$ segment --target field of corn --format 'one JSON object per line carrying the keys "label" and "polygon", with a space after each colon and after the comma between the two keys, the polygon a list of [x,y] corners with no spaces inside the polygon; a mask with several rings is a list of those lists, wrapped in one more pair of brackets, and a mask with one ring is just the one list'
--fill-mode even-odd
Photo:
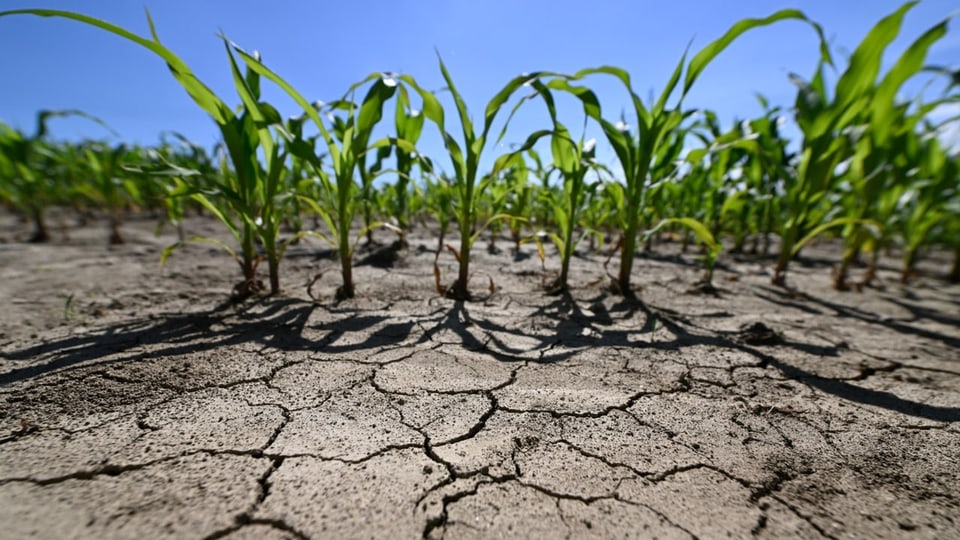
{"label": "field of corn", "polygon": [[[629,74],[615,67],[591,68],[570,75],[542,72],[519,74],[485,105],[482,121],[476,123],[441,59],[440,66],[447,88],[439,94],[423,89],[412,75],[374,74],[352,86],[342,98],[326,103],[308,100],[258,58],[223,38],[239,101],[236,107],[210,91],[156,35],[146,39],[104,22],[71,13],[32,10],[1,14],[66,17],[102,28],[152,51],[166,62],[175,78],[218,125],[223,137],[211,151],[172,132],[159,146],[145,148],[97,141],[65,142],[51,137],[51,125],[61,115],[88,115],[79,111],[41,111],[33,134],[2,126],[0,198],[32,224],[31,242],[50,238],[44,211],[52,206],[74,209],[78,215],[107,214],[111,226],[110,243],[122,242],[123,215],[134,210],[164,214],[163,222],[178,227],[186,213],[204,211],[222,221],[234,241],[197,238],[181,228],[181,241],[217,241],[240,265],[237,297],[280,292],[282,257],[287,246],[310,234],[324,239],[338,252],[342,278],[337,298],[353,297],[352,262],[357,243],[395,232],[399,248],[410,230],[429,219],[439,224],[438,259],[446,248],[459,264],[455,279],[436,275],[438,291],[457,299],[469,299],[471,253],[480,237],[508,235],[514,249],[533,241],[546,266],[560,268],[548,288],[561,291],[567,288],[570,257],[587,241],[592,249],[617,248],[619,267],[611,277],[614,291],[631,297],[635,252],[670,237],[703,252],[703,290],[713,290],[712,269],[723,252],[777,254],[772,283],[785,287],[790,264],[814,238],[836,238],[844,247],[832,276],[837,290],[872,284],[878,253],[895,249],[902,257],[902,281],[907,283],[924,251],[951,250],[955,261],[946,278],[960,281],[960,202],[956,140],[950,148],[940,136],[957,118],[932,120],[931,112],[958,106],[958,72],[951,67],[924,65],[927,50],[947,33],[947,19],[918,37],[887,70],[880,69],[883,55],[913,4],[906,4],[874,27],[843,66],[834,61],[819,26],[795,10],[784,10],[762,19],[744,20],[695,54],[685,54],[656,100],[644,101],[635,91]],[[742,33],[787,19],[806,20],[821,39],[821,63],[812,75],[791,75],[798,94],[789,111],[758,97],[767,113],[724,126],[713,111],[694,108],[683,99],[712,60]],[[612,119],[588,84],[597,77],[615,77],[622,82],[634,110],[619,120]],[[582,107],[583,123],[597,123],[604,140],[585,140],[580,127],[559,122],[557,95],[572,95]],[[550,120],[541,130],[516,137],[497,116],[512,116],[521,108],[544,107]],[[303,109],[289,119],[260,97],[262,84],[276,84]],[[425,155],[416,148],[424,129],[438,129],[448,156]],[[939,94],[903,95],[904,83],[922,76]],[[791,113],[803,139],[792,144],[780,134]],[[611,166],[597,161],[597,147],[605,145],[617,158]],[[851,264],[867,261],[865,276],[851,283]],[[489,146],[516,139],[511,151],[491,156]]]}
{"label": "field of corn", "polygon": [[[357,537],[559,537],[956,538],[960,376],[956,368],[960,258],[960,66],[930,65],[927,53],[948,34],[949,17],[910,40],[899,56],[887,55],[915,1],[882,18],[843,60],[833,53],[819,24],[793,8],[740,22],[702,49],[682,52],[669,81],[645,99],[637,90],[637,75],[612,66],[518,74],[486,103],[467,103],[438,52],[444,89],[429,91],[412,74],[373,73],[336,96],[304,96],[260,56],[221,36],[236,96],[217,96],[162,40],[149,17],[150,37],[77,13],[37,9],[0,11],[0,25],[29,16],[66,18],[115,35],[122,45],[149,49],[219,129],[221,139],[205,145],[171,130],[151,146],[111,143],[109,122],[90,110],[43,110],[31,131],[0,125],[0,295],[12,299],[0,335],[0,518],[15,536],[268,538]],[[725,124],[718,114],[686,99],[705,69],[744,33],[790,21],[801,22],[820,43],[816,70],[789,76],[797,92],[793,103],[777,104],[758,94],[764,114]],[[58,119],[75,116],[103,128],[104,140],[59,140]],[[615,80],[628,105],[606,103],[592,84]],[[292,117],[264,99],[268,85],[298,106]],[[532,115],[543,120],[535,131],[516,128]],[[423,150],[435,134],[442,151]]]}

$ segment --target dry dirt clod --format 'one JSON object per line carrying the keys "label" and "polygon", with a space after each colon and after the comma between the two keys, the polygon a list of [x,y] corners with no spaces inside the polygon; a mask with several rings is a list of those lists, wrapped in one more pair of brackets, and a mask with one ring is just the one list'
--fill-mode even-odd
{"label": "dry dirt clod", "polygon": [[735,335],[735,339],[740,342],[749,345],[764,345],[769,346],[782,344],[784,341],[781,335],[760,321],[742,325]]}

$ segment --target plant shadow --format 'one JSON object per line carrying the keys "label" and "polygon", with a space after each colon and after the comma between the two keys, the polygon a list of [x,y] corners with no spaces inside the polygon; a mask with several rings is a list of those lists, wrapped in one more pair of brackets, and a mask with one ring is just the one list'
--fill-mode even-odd
{"label": "plant shadow", "polygon": [[[690,322],[683,314],[603,291],[580,299],[566,291],[520,311],[523,320],[538,320],[544,323],[538,332],[493,315],[484,304],[442,300],[435,308],[420,315],[394,313],[388,308],[368,309],[349,304],[325,306],[297,298],[269,298],[203,313],[169,314],[110,325],[94,333],[66,337],[4,353],[0,357],[7,364],[25,363],[0,374],[0,387],[72,370],[215,350],[226,347],[254,344],[284,352],[304,351],[335,355],[363,354],[392,347],[416,347],[431,344],[443,331],[456,337],[452,343],[467,350],[480,352],[502,362],[553,364],[567,361],[593,347],[613,348],[641,355],[644,350],[677,351],[697,346],[739,351],[756,358],[758,367],[776,369],[789,378],[841,399],[940,422],[960,422],[960,407],[933,406],[900,397],[891,392],[869,389],[850,381],[826,378],[793,365],[775,355],[778,348],[790,348],[821,357],[838,357],[838,348],[788,341],[761,348],[743,343],[734,333],[708,330]],[[802,306],[811,312],[829,309],[844,317],[852,317],[898,332],[934,339],[954,348],[960,347],[960,339],[869,315],[859,310],[809,296],[799,300],[772,288],[763,295],[776,305]],[[927,309],[913,306],[918,316],[930,316]],[[319,321],[313,320],[317,310],[323,310]],[[943,316],[948,323],[957,321]]]}
{"label": "plant shadow", "polygon": [[[415,326],[408,322],[389,322],[386,315],[337,310],[338,318],[332,322],[307,325],[317,306],[313,302],[292,298],[266,298],[230,308],[225,304],[210,312],[162,314],[148,318],[118,323],[88,334],[69,336],[1,354],[0,359],[10,363],[25,363],[24,367],[17,367],[0,374],[0,387],[53,373],[195,353],[251,343],[285,352],[322,350],[333,353],[345,353],[389,346],[405,341]],[[364,339],[344,342],[342,338],[349,334],[364,334]],[[53,356],[52,360],[40,364],[33,360],[45,356]],[[322,334],[317,337],[306,337],[307,333]]]}

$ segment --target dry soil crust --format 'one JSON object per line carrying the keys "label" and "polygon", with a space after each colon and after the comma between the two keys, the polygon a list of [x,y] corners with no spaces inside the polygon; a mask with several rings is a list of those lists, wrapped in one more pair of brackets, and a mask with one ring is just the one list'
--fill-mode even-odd
{"label": "dry soil crust", "polygon": [[[438,296],[433,288],[433,238],[422,232],[393,268],[357,267],[358,299],[339,303],[310,301],[304,285],[320,270],[329,270],[313,289],[329,299],[339,278],[332,259],[317,256],[317,245],[295,245],[284,265],[284,296],[224,306],[238,269],[222,252],[195,245],[178,252],[161,271],[158,254],[173,238],[152,236],[152,221],[126,225],[129,244],[107,250],[104,230],[82,229],[52,245],[0,244],[0,503],[2,537],[140,538],[563,537],[960,538],[960,331],[960,288],[924,276],[907,289],[893,284],[859,293],[834,293],[824,264],[798,265],[790,279],[804,296],[769,287],[763,261],[726,260],[716,279],[725,291],[717,297],[685,293],[698,274],[693,258],[640,258],[634,274],[641,302],[629,302],[605,292],[602,255],[575,259],[571,297],[544,295],[536,251],[490,255],[478,244],[474,288],[484,296],[491,275],[497,291],[483,300],[461,304]],[[452,257],[441,258],[445,276],[452,276]],[[219,230],[215,223],[193,222],[193,229]]]}

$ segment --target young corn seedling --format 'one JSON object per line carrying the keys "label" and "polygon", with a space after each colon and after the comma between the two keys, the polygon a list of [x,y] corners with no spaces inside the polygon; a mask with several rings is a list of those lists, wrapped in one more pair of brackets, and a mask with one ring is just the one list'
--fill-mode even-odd
{"label": "young corn seedling", "polygon": [[477,211],[476,219],[485,224],[484,229],[488,233],[487,253],[493,256],[502,252],[496,241],[501,237],[505,227],[504,221],[510,217],[504,212],[507,199],[512,188],[512,177],[509,165],[505,167],[503,173],[497,178],[483,177],[480,182],[486,184],[487,188],[477,195],[476,200]]}
{"label": "young corn seedling", "polygon": [[[400,246],[405,248],[407,244],[406,235],[410,226],[411,204],[410,200],[411,184],[415,184],[412,176],[414,166],[419,166],[421,173],[432,171],[432,166],[427,158],[396,145],[396,170],[397,178],[396,183],[391,186],[389,201],[391,208],[390,215],[396,220],[396,225],[400,231]],[[397,139],[408,141],[412,146],[418,143],[423,130],[425,118],[421,111],[411,108],[409,94],[406,87],[401,86],[397,94],[394,122]]]}
{"label": "young corn seedling", "polygon": [[83,151],[88,178],[80,188],[82,194],[92,200],[100,207],[108,212],[109,233],[108,244],[112,246],[125,243],[120,231],[120,226],[123,220],[123,212],[128,205],[142,205],[142,196],[137,182],[130,178],[131,173],[123,168],[132,159],[140,157],[123,145],[112,147],[95,143],[86,145]]}
{"label": "young corn seedling", "polygon": [[[937,100],[927,103],[903,103],[894,108],[885,130],[886,138],[880,139],[878,130],[866,130],[863,140],[850,160],[841,185],[847,187],[842,207],[844,214],[872,223],[873,227],[856,227],[849,225],[842,230],[845,245],[844,256],[835,275],[835,288],[842,291],[848,287],[846,280],[848,268],[862,250],[870,254],[870,261],[862,279],[854,285],[858,290],[870,284],[876,276],[879,250],[891,247],[897,221],[904,219],[901,197],[908,194],[925,195],[914,209],[928,209],[930,214],[936,215],[941,202],[939,195],[945,194],[951,178],[940,180],[942,174],[949,174],[952,163],[949,159],[938,159],[941,152],[934,130],[920,133],[921,125],[931,111],[950,101]],[[913,261],[929,223],[928,218],[913,222],[920,226],[909,235],[910,241],[903,246],[908,268],[912,268]],[[901,278],[905,281],[909,275],[905,273]]]}
{"label": "young corn seedling", "polygon": [[[821,50],[826,53],[822,31],[818,24],[811,22],[801,11],[789,9],[779,11],[763,19],[744,19],[733,25],[723,36],[704,47],[688,63],[686,53],[680,60],[659,98],[651,105],[645,104],[633,88],[631,78],[626,71],[613,67],[604,67],[582,70],[571,77],[557,78],[547,84],[552,88],[565,90],[582,100],[589,116],[600,124],[607,140],[614,150],[624,175],[622,205],[618,207],[620,234],[620,265],[618,274],[613,284],[616,291],[625,296],[632,298],[631,277],[636,250],[641,217],[646,207],[646,194],[649,183],[660,179],[650,177],[665,146],[676,141],[670,137],[694,112],[683,108],[683,101],[702,72],[712,60],[741,35],[749,30],[789,19],[807,22],[815,29],[821,40]],[[626,89],[632,101],[635,125],[630,126],[624,122],[612,122],[604,118],[599,104],[594,93],[585,89],[572,87],[568,82],[599,74],[610,75],[619,80]],[[672,107],[668,106],[679,84],[680,88],[678,103]]]}
{"label": "young corn seedling", "polygon": [[[541,86],[540,93],[548,108],[554,128],[551,138],[552,169],[559,172],[562,182],[560,189],[547,191],[545,196],[550,210],[550,220],[558,231],[544,233],[553,243],[560,253],[561,267],[559,275],[553,283],[548,284],[547,289],[552,292],[567,293],[569,289],[569,267],[575,247],[589,231],[585,230],[575,239],[580,223],[580,213],[583,207],[588,193],[594,186],[586,180],[589,171],[598,171],[603,168],[595,161],[595,140],[585,141],[583,134],[578,140],[574,140],[566,126],[557,120],[553,96],[549,89]],[[545,258],[543,248],[538,238],[538,251],[542,262]],[[548,184],[545,177],[544,184]]]}
{"label": "young corn seedling", "polygon": [[519,254],[524,224],[528,223],[529,208],[532,192],[528,180],[529,172],[523,154],[513,153],[503,164],[499,178],[489,179],[488,187],[478,199],[478,217],[481,222],[486,222],[489,233],[489,242],[487,248],[488,254],[498,254],[502,251],[496,243],[502,236],[508,230],[514,243],[513,251],[515,255]]}
{"label": "young corn seedling", "polygon": [[694,196],[700,198],[703,215],[698,217],[709,229],[714,236],[718,236],[723,229],[731,206],[740,192],[738,185],[742,176],[742,166],[746,156],[756,151],[756,143],[744,133],[738,121],[729,131],[723,132],[718,119],[712,111],[705,111],[703,122],[699,122],[689,131],[705,145],[688,152],[685,161],[692,166],[692,172],[680,182],[685,185],[688,181],[694,189],[690,189]]}
{"label": "young corn seedling", "polygon": [[[374,246],[374,239],[373,235],[375,228],[380,225],[374,218],[374,214],[378,212],[377,194],[374,185],[374,180],[383,172],[384,162],[390,155],[392,146],[382,146],[370,152],[365,152],[359,156],[357,168],[360,181],[360,190],[359,195],[363,226],[367,246]],[[339,117],[335,117],[334,130],[335,135],[340,144],[344,144],[345,138],[349,136],[347,124]],[[368,162],[371,152],[373,156],[373,162]],[[352,102],[347,106],[351,108],[354,106]]]}
{"label": "young corn seedling", "polygon": [[[738,202],[747,214],[743,219],[749,224],[753,238],[750,252],[768,255],[770,246],[770,236],[776,225],[776,219],[781,215],[779,187],[795,176],[794,156],[788,149],[789,141],[780,135],[779,125],[781,120],[779,114],[779,108],[771,108],[763,96],[757,96],[765,115],[749,122],[750,131],[755,137],[758,151],[748,155],[747,162],[744,166],[745,193]],[[743,239],[738,238],[734,251],[740,251]]]}
{"label": "young corn seedling", "polygon": [[952,193],[953,196],[947,204],[945,209],[947,216],[946,221],[940,229],[939,240],[941,244],[946,246],[953,251],[953,262],[947,278],[951,283],[960,283],[960,190],[954,190]]}
{"label": "young corn seedling", "polygon": [[617,208],[622,200],[622,184],[614,181],[607,181],[603,182],[596,182],[588,185],[585,196],[586,202],[580,212],[588,241],[588,248],[590,252],[602,251],[611,241],[615,236],[615,231],[617,227]]}
{"label": "young corn seedling", "polygon": [[[351,97],[359,87],[371,83],[364,99],[358,106],[351,99],[345,98],[331,105],[334,109],[348,113],[342,124],[331,133],[320,116],[318,109],[285,80],[261,63],[257,57],[236,48],[236,51],[251,71],[273,82],[297,103],[319,131],[332,162],[332,177],[324,168],[314,146],[301,137],[294,138],[290,144],[290,151],[308,163],[324,188],[326,205],[316,201],[306,201],[322,217],[333,236],[323,236],[337,251],[340,262],[342,282],[336,293],[336,299],[341,300],[354,297],[355,289],[353,278],[353,255],[356,242],[351,240],[351,228],[359,206],[356,176],[367,153],[394,143],[412,152],[412,145],[399,139],[370,142],[372,131],[382,118],[384,105],[396,93],[397,81],[389,74],[373,74],[352,86],[346,94]],[[358,237],[364,237],[367,230],[361,230]],[[377,222],[366,227],[381,226]]]}
{"label": "young corn seedling", "polygon": [[[550,201],[552,212],[552,223],[557,231],[545,233],[559,251],[561,263],[560,272],[556,280],[547,286],[548,291],[566,293],[569,289],[569,267],[576,247],[590,231],[580,227],[580,213],[583,207],[588,193],[596,184],[587,181],[587,173],[598,168],[595,159],[595,140],[584,141],[582,136],[578,141],[573,141],[568,131],[561,123],[557,122],[551,146],[554,167],[559,173],[562,179],[562,188],[554,194]],[[544,254],[540,247],[541,260]]]}
{"label": "young corn seedling", "polygon": [[288,202],[294,195],[284,181],[287,170],[286,162],[302,128],[303,118],[293,118],[283,122],[278,111],[268,103],[261,101],[261,75],[248,67],[243,73],[236,58],[239,48],[223,37],[235,87],[243,105],[241,116],[228,116],[220,126],[231,168],[226,167],[225,161],[210,193],[193,190],[190,196],[226,225],[241,247],[239,256],[230,248],[212,239],[202,238],[197,240],[214,242],[230,252],[240,264],[245,279],[235,289],[236,295],[241,298],[262,292],[262,286],[256,278],[256,271],[260,261],[266,259],[268,266],[270,294],[275,295],[281,291],[279,269],[283,254],[295,237],[280,241],[280,229],[286,217]]}
{"label": "young corn seedling", "polygon": [[[935,25],[909,46],[880,81],[876,80],[881,70],[883,53],[899,33],[904,16],[918,2],[908,2],[876,24],[851,55],[849,65],[838,80],[832,97],[828,96],[823,73],[823,64],[832,62],[827,51],[822,51],[821,65],[809,83],[792,74],[791,79],[799,88],[796,103],[797,123],[803,135],[803,139],[796,180],[787,185],[784,207],[788,217],[781,227],[781,250],[772,281],[774,285],[785,286],[789,263],[808,241],[830,228],[875,226],[875,221],[859,213],[841,216],[824,222],[818,219],[818,207],[835,187],[837,168],[847,160],[872,161],[870,145],[880,151],[891,137],[897,111],[896,96],[905,82],[922,69],[924,59],[930,47],[947,32],[947,20]],[[874,171],[864,169],[865,178]]]}
{"label": "young corn seedling", "polygon": [[[273,107],[259,100],[259,78],[251,70],[244,76],[239,71],[230,44],[225,42],[234,78],[235,87],[243,102],[242,111],[238,114],[196,77],[184,61],[160,42],[151,18],[147,15],[151,38],[147,39],[111,23],[81,14],[59,10],[26,9],[0,12],[0,17],[23,14],[68,19],[92,26],[126,39],[149,50],[163,60],[174,77],[198,106],[211,116],[219,128],[232,170],[223,164],[215,195],[194,192],[190,195],[225,224],[241,245],[239,255],[226,245],[211,239],[199,239],[216,242],[230,252],[239,263],[244,280],[234,289],[240,298],[261,292],[262,288],[255,276],[261,257],[256,248],[258,239],[264,248],[270,268],[270,293],[279,293],[279,262],[282,251],[275,236],[282,216],[277,214],[278,179],[283,168],[284,155],[274,140],[270,127],[281,124],[279,115]],[[169,249],[164,252],[164,258],[170,254]]]}
{"label": "young corn seedling", "polygon": [[[425,210],[436,222],[438,229],[438,240],[435,254],[438,258],[443,250],[446,236],[449,231],[449,226],[454,220],[454,201],[456,196],[453,185],[453,181],[445,175],[426,175],[425,180],[425,186],[421,193]],[[438,292],[442,294],[443,290],[439,283],[439,276],[437,276]]]}
{"label": "young corn seedling", "polygon": [[942,147],[937,138],[931,137],[924,140],[920,149],[920,165],[917,172],[919,178],[897,198],[897,208],[901,216],[900,227],[903,244],[901,282],[906,284],[914,273],[919,251],[928,243],[933,232],[938,227],[948,230],[951,220],[955,224],[960,218],[957,207],[960,202],[960,188],[956,180],[960,174],[960,165],[956,156],[950,156]]}
{"label": "young corn seedling", "polygon": [[20,132],[4,124],[0,124],[0,197],[18,211],[23,213],[25,219],[33,222],[33,232],[29,238],[29,242],[47,242],[50,238],[45,217],[45,207],[50,204],[56,189],[51,183],[56,176],[48,174],[46,168],[53,172],[51,167],[41,166],[45,162],[49,164],[55,158],[52,153],[44,157],[41,148],[41,141],[26,136]]}
{"label": "young corn seedling", "polygon": [[[476,227],[479,200],[491,181],[496,178],[510,158],[510,154],[501,156],[496,160],[492,171],[482,177],[478,176],[480,160],[494,121],[500,110],[517,91],[540,76],[539,74],[521,75],[512,79],[487,103],[481,132],[477,133],[465,103],[442,60],[439,59],[440,69],[456,107],[462,130],[462,141],[458,142],[454,136],[446,130],[444,109],[434,94],[421,88],[411,76],[404,76],[400,78],[421,95],[424,116],[437,126],[452,164],[456,207],[456,218],[460,234],[459,250],[450,247],[458,261],[458,276],[455,282],[445,290],[445,295],[458,300],[468,300],[470,296],[469,288],[471,251],[473,244],[489,223]],[[549,132],[539,131],[530,135],[527,140],[514,154],[526,151],[541,137]],[[505,135],[506,124],[500,134],[500,139]],[[504,219],[501,215],[490,219]]]}
{"label": "young corn seedling", "polygon": [[49,119],[70,116],[84,117],[110,130],[102,121],[81,111],[68,110],[64,111],[40,111],[37,115],[37,126],[35,134],[30,137],[0,122],[0,197],[22,212],[33,223],[34,229],[29,242],[47,242],[50,237],[45,218],[45,209],[49,204],[66,202],[62,197],[71,187],[57,185],[58,179],[64,178],[64,169],[71,166],[67,152],[70,148],[63,148],[46,140]]}
{"label": "young corn seedling", "polygon": [[[509,217],[507,225],[510,238],[513,244],[512,252],[515,257],[519,257],[521,246],[527,238],[525,231],[530,225],[530,218],[533,212],[533,202],[536,197],[536,188],[529,180],[529,175],[541,167],[538,154],[532,149],[523,154],[516,154],[512,163],[508,165],[504,179],[509,188],[504,205],[504,213]],[[532,171],[528,166],[526,156],[536,162],[537,168]]]}
{"label": "young corn seedling", "polygon": [[722,245],[703,222],[693,218],[665,218],[654,227],[644,232],[644,238],[654,235],[662,228],[678,225],[689,230],[703,247],[703,254],[701,259],[704,264],[704,273],[691,292],[710,294],[714,294],[718,292],[713,283],[714,270],[716,262],[723,249]]}
{"label": "young corn seedling", "polygon": [[[736,122],[730,130],[723,132],[712,113],[706,113],[705,129],[693,132],[706,146],[689,151],[685,159],[692,167],[691,172],[679,182],[686,205],[683,211],[700,210],[687,216],[699,220],[708,230],[710,238],[698,232],[686,222],[682,224],[695,235],[708,252],[714,248],[710,245],[722,234],[732,231],[735,241],[735,250],[742,250],[748,232],[758,233],[763,212],[769,212],[766,201],[772,198],[772,194],[762,195],[765,191],[769,192],[776,169],[767,155],[772,140],[753,130],[754,125],[766,130],[771,125],[765,117],[759,122]],[[704,258],[711,264],[716,255],[707,253]],[[777,151],[780,145],[773,145]],[[708,278],[706,286],[711,285]]]}
{"label": "young corn seedling", "polygon": [[166,213],[166,220],[161,220],[156,229],[158,235],[167,221],[176,228],[179,243],[183,243],[188,240],[184,227],[184,220],[191,203],[197,208],[201,208],[197,203],[184,196],[177,196],[178,193],[188,193],[189,189],[183,178],[187,176],[193,189],[201,192],[210,192],[217,179],[219,171],[214,160],[203,147],[191,141],[181,134],[172,132],[171,137],[176,140],[176,144],[163,135],[161,146],[153,151],[148,159],[143,161],[140,166],[142,173],[159,186],[163,193],[163,203]]}

